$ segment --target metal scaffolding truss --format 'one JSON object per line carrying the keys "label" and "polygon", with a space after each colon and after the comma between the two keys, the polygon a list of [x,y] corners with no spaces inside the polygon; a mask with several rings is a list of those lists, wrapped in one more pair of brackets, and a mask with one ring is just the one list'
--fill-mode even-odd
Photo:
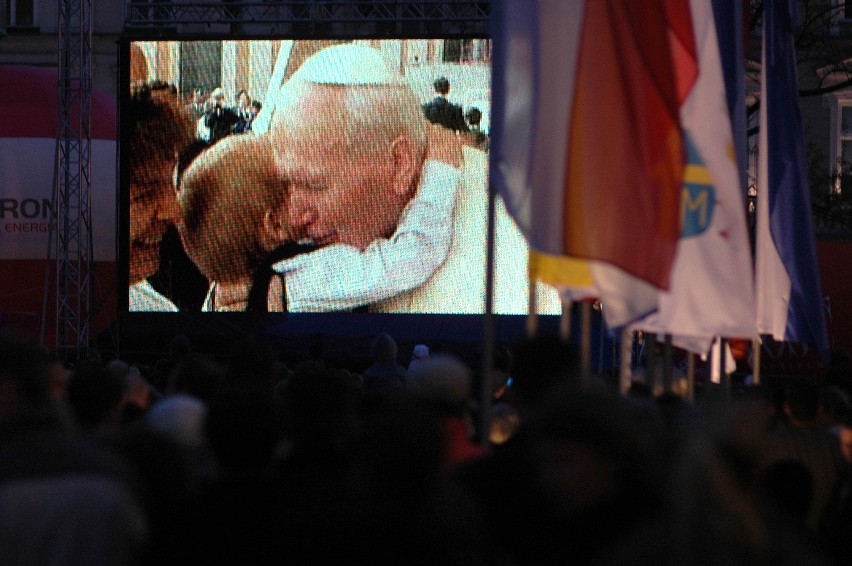
{"label": "metal scaffolding truss", "polygon": [[197,24],[221,23],[232,24],[266,23],[273,24],[302,24],[306,30],[310,30],[310,25],[323,23],[346,24],[392,24],[396,25],[433,23],[454,25],[457,30],[469,33],[487,33],[490,10],[490,0],[479,1],[463,0],[270,0],[263,1],[219,0],[200,1],[196,0],[130,0],[126,5],[125,26],[135,28]]}
{"label": "metal scaffolding truss", "polygon": [[[59,40],[58,122],[56,144],[54,207],[57,216],[55,230],[50,233],[48,259],[55,257],[56,308],[55,345],[57,353],[66,357],[86,355],[90,348],[89,338],[92,309],[91,293],[93,249],[91,227],[91,185],[92,17],[92,0],[59,0],[58,36]],[[334,24],[336,33],[358,35],[385,30],[389,33],[454,33],[487,35],[491,1],[449,0],[296,0],[270,1],[210,0],[205,1],[159,0],[129,0],[126,4],[125,29],[140,34],[180,34],[180,26],[192,24],[238,24],[230,29],[231,33],[247,33],[258,28],[240,28],[244,24],[282,24],[284,28],[269,28],[272,32],[284,30],[301,34],[326,33],[325,24]],[[46,285],[42,335],[47,323],[48,284]],[[221,28],[212,28],[211,33],[221,33]],[[193,27],[193,34],[204,33]]]}
{"label": "metal scaffolding truss", "polygon": [[59,0],[58,120],[57,125],[54,206],[57,215],[55,231],[51,233],[50,244],[55,250],[56,304],[56,351],[65,356],[88,353],[90,324],[92,261],[93,249],[91,227],[90,187],[92,71],[91,67],[92,47],[92,0]]}

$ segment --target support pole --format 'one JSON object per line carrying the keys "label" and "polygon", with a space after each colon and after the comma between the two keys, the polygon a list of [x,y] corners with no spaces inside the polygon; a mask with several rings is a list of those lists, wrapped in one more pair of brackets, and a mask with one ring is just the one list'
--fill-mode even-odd
{"label": "support pole", "polygon": [[692,352],[688,352],[687,357],[687,388],[686,397],[691,403],[695,398],[695,354]]}
{"label": "support pole", "polygon": [[571,317],[572,301],[561,301],[561,313],[559,329],[559,335],[561,339],[569,343],[571,339]]}
{"label": "support pole", "polygon": [[588,385],[591,381],[591,354],[590,350],[591,320],[591,304],[588,300],[581,303],[581,352],[580,356],[581,366],[581,374],[584,384]]}
{"label": "support pole", "polygon": [[663,352],[663,392],[667,393],[673,391],[673,360],[672,335],[668,333],[664,335]]}
{"label": "support pole", "polygon": [[528,275],[528,313],[526,323],[526,334],[528,338],[530,338],[536,335],[538,330],[538,318],[536,306],[537,299],[536,296],[536,280]]}
{"label": "support pole", "polygon": [[634,333],[629,327],[624,327],[621,332],[619,341],[620,349],[619,376],[619,389],[622,395],[626,395],[629,391],[632,380],[632,369],[631,365],[633,342]]}
{"label": "support pole", "polygon": [[59,0],[58,35],[59,39],[57,149],[58,174],[56,178],[55,196],[57,220],[56,235],[56,299],[55,342],[57,352],[67,360],[87,356],[90,347],[89,338],[91,311],[91,288],[93,249],[91,227],[91,162],[92,44],[92,0]]}
{"label": "support pole", "polygon": [[[493,312],[494,292],[495,238],[496,198],[496,192],[494,183],[489,178],[488,189],[486,272],[485,320],[483,332],[484,338],[482,375],[480,385],[480,442],[484,444],[488,442],[490,423],[490,413],[493,390],[494,359],[496,348],[496,323]],[[530,317],[535,316],[534,297],[531,301]],[[531,298],[534,294],[531,288],[530,292]]]}
{"label": "support pole", "polygon": [[603,304],[598,302],[600,316],[599,331],[598,365],[598,375],[603,375],[603,366],[605,334],[605,327],[603,313]]}
{"label": "support pole", "polygon": [[752,354],[753,376],[753,385],[759,385],[761,378],[761,363],[762,341],[761,337],[758,334],[752,341]]}
{"label": "support pole", "polygon": [[656,383],[658,378],[656,370],[657,362],[657,335],[653,333],[646,333],[645,336],[645,347],[644,347],[646,359],[645,368],[645,384],[649,387],[652,392],[656,392]]}

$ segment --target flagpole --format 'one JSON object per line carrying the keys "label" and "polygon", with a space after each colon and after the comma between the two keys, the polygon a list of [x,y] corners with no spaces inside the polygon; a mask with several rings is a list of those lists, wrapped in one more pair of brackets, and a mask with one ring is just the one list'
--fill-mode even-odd
{"label": "flagpole", "polygon": [[760,385],[761,373],[761,358],[762,342],[759,335],[752,340],[752,353],[753,375],[753,385]]}
{"label": "flagpole", "polygon": [[622,395],[627,395],[632,381],[632,370],[631,365],[633,342],[633,331],[627,327],[623,327],[620,333],[620,351],[619,374],[619,379],[620,391]]}
{"label": "flagpole", "polygon": [[528,270],[528,313],[526,323],[526,333],[529,338],[533,337],[537,334],[538,326],[538,317],[536,307],[536,280],[530,275]]}
{"label": "flagpole", "polygon": [[726,363],[726,355],[727,341],[724,337],[720,337],[719,340],[720,347],[719,348],[719,358],[720,384],[722,385],[724,393],[728,395],[730,394],[731,390],[730,380],[727,372]]}
{"label": "flagpole", "polygon": [[599,311],[600,315],[599,330],[598,367],[598,375],[603,375],[603,357],[604,343],[605,333],[603,311],[603,303],[598,302]]}
{"label": "flagpole", "polygon": [[672,335],[668,333],[664,334],[663,353],[663,392],[667,393],[672,391],[673,375],[673,366]]}
{"label": "flagpole", "polygon": [[561,313],[559,331],[560,338],[569,343],[571,339],[571,314],[572,302],[569,300],[561,300]]}
{"label": "flagpole", "polygon": [[653,393],[656,383],[656,369],[657,353],[656,351],[657,335],[653,333],[645,333],[645,340],[646,361],[645,366],[645,383]]}
{"label": "flagpole", "polygon": [[[488,442],[489,428],[489,416],[493,391],[493,377],[496,334],[493,310],[494,283],[495,243],[496,194],[494,183],[490,180],[492,168],[489,167],[487,233],[485,312],[483,334],[484,343],[483,350],[483,362],[480,397],[480,442],[484,444]],[[530,312],[535,313],[534,307]]]}
{"label": "flagpole", "polygon": [[581,374],[584,384],[588,385],[591,381],[591,355],[590,351],[591,317],[591,303],[588,301],[581,301]]}
{"label": "flagpole", "polygon": [[695,354],[690,351],[687,355],[687,390],[686,394],[689,401],[694,401],[695,395],[694,385],[695,371]]}

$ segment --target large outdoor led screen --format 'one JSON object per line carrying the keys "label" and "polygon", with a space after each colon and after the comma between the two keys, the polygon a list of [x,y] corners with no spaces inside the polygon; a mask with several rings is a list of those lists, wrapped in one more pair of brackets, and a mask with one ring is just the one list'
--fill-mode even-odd
{"label": "large outdoor led screen", "polygon": [[[486,281],[491,45],[487,38],[335,41],[297,40],[205,41],[140,41],[127,44],[120,109],[121,251],[129,311],[233,311],[306,312],[357,311],[396,313],[480,314],[485,311]],[[525,314],[528,310],[527,243],[499,199],[496,206],[493,312],[500,314]],[[537,296],[539,313],[559,313],[555,291],[540,286]]]}

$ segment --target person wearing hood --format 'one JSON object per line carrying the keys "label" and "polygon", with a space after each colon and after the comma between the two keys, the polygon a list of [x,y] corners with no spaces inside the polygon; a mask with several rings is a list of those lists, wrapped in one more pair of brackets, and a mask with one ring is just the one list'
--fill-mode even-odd
{"label": "person wearing hood", "polygon": [[371,347],[371,356],[374,362],[362,373],[363,387],[364,393],[372,393],[385,394],[405,390],[406,369],[397,362],[398,348],[396,341],[386,333],[380,333],[373,341]]}

